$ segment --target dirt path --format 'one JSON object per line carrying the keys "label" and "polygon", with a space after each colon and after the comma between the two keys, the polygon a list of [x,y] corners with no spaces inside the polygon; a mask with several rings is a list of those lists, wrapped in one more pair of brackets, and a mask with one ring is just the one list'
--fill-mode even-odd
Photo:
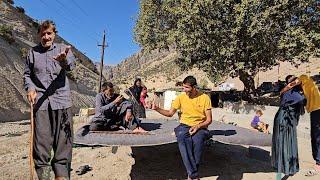
{"label": "dirt path", "polygon": [[[145,180],[172,179],[183,179],[187,177],[178,149],[177,144],[169,144],[165,145],[148,147],[141,147],[133,148],[124,146],[117,149],[116,153],[112,153],[112,147],[106,147],[92,148],[90,147],[79,147],[73,149],[72,175],[72,179],[124,180],[131,179]],[[266,180],[271,179],[275,179],[276,175],[270,165],[270,161],[261,161],[249,157],[248,147],[237,145],[230,145],[217,142],[206,147],[202,161],[200,173],[202,179],[224,179],[229,180],[252,179]],[[0,180],[5,180],[28,179],[29,175],[28,154],[29,125],[28,121],[19,121],[21,122],[0,123]],[[300,172],[288,179],[297,180],[303,179],[310,180],[320,179],[320,175],[310,178],[305,178],[304,173],[313,166],[313,161],[311,155],[310,139],[306,138],[298,138],[299,144]],[[93,170],[81,176],[76,175],[75,171],[82,165],[90,165]],[[241,114],[233,115],[233,121],[239,125],[245,124],[241,118]],[[77,129],[86,122],[75,118],[74,128]],[[264,150],[270,151],[270,147],[265,147]]]}

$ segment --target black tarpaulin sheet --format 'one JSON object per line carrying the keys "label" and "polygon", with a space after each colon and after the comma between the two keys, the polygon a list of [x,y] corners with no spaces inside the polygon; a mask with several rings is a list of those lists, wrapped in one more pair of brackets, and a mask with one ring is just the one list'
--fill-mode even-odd
{"label": "black tarpaulin sheet", "polygon": [[[74,139],[74,144],[92,146],[130,146],[134,147],[139,146],[152,146],[172,143],[176,142],[176,138],[173,133],[173,129],[179,124],[177,120],[156,120],[146,119],[140,124],[143,128],[149,131],[148,133],[135,134],[129,131],[109,131],[89,132],[89,125],[86,125],[80,128],[76,133]],[[222,123],[217,121],[213,121],[213,123],[209,127],[210,135],[213,140],[225,143],[244,145],[267,146],[271,146],[271,135],[266,134],[258,132],[248,129],[228,124]]]}

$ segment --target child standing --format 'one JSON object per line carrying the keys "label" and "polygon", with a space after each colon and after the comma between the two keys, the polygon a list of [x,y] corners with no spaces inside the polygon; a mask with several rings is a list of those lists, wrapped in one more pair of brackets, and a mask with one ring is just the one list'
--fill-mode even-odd
{"label": "child standing", "polygon": [[148,97],[147,92],[147,87],[145,86],[143,86],[142,89],[140,96],[140,100],[141,104],[145,107],[143,108],[148,108],[148,104],[147,106],[145,99]]}

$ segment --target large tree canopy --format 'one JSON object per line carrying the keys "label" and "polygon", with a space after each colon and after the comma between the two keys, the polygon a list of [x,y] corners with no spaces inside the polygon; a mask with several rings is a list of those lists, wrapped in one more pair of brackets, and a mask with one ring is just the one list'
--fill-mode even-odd
{"label": "large tree canopy", "polygon": [[174,46],[179,53],[179,58],[176,63],[182,68],[197,66],[205,71],[216,80],[226,76],[239,76],[245,86],[245,90],[250,93],[254,91],[254,82],[253,78],[259,70],[265,70],[271,68],[280,61],[290,61],[296,64],[307,61],[309,57],[315,56],[319,56],[320,38],[320,4],[318,0],[206,0],[140,0],[140,10],[136,25],[134,30],[136,42],[140,44],[145,51],[161,48],[168,48],[168,46]]}

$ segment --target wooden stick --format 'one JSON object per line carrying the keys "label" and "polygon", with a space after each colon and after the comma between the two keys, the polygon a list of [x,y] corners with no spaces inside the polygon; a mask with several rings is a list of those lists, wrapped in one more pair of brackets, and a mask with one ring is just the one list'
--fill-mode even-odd
{"label": "wooden stick", "polygon": [[134,103],[140,104],[138,100],[137,100],[133,94],[130,89],[128,89],[126,90],[130,93],[131,97],[132,100],[136,102]]}
{"label": "wooden stick", "polygon": [[34,169],[33,152],[34,136],[34,120],[33,107],[33,103],[30,103],[30,112],[31,120],[30,118],[31,124],[31,128],[30,139],[29,156],[30,173],[30,179],[33,180],[34,178]]}

